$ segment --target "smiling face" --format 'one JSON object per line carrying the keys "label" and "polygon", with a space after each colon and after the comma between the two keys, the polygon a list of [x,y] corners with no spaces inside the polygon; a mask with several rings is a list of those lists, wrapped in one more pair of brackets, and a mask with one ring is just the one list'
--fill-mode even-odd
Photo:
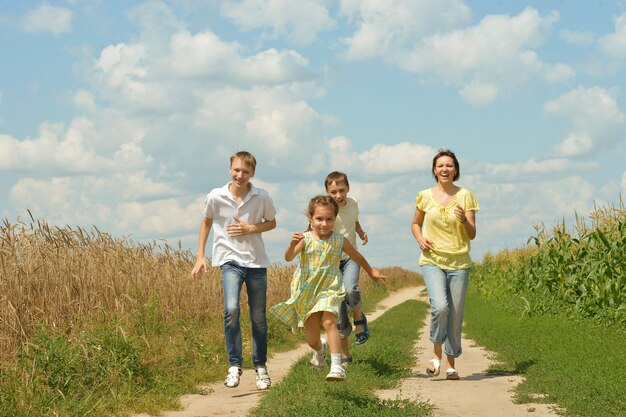
{"label": "smiling face", "polygon": [[254,175],[254,170],[241,159],[234,159],[230,166],[229,170],[232,180],[231,185],[236,188],[241,190],[247,189],[250,180]]}
{"label": "smiling face", "polygon": [[433,173],[437,181],[442,184],[447,183],[452,183],[457,177],[457,169],[454,161],[452,157],[446,156],[440,156],[435,162],[434,166]]}
{"label": "smiling face", "polygon": [[349,186],[348,186],[342,182],[336,183],[338,182],[333,182],[328,185],[326,191],[338,204],[341,207],[345,206],[347,202],[347,195],[349,191]]}
{"label": "smiling face", "polygon": [[325,239],[329,237],[333,230],[336,216],[335,209],[330,205],[323,205],[319,204],[314,207],[313,213],[308,217],[313,231],[317,238],[321,239]]}

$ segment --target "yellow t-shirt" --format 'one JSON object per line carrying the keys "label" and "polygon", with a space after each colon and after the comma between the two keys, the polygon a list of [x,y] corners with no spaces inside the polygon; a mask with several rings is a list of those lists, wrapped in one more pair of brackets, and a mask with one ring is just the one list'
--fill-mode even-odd
{"label": "yellow t-shirt", "polygon": [[444,269],[455,270],[469,268],[471,264],[470,251],[470,239],[466,234],[463,226],[456,218],[454,211],[455,206],[459,205],[466,211],[471,210],[476,212],[480,209],[475,197],[468,189],[460,188],[451,202],[445,207],[439,204],[435,199],[431,189],[422,190],[416,197],[416,207],[425,213],[422,229],[422,235],[434,242],[434,248],[420,255],[419,265],[432,264]]}
{"label": "yellow t-shirt", "polygon": [[[354,248],[356,248],[356,224],[358,220],[359,209],[357,201],[353,198],[347,197],[345,206],[339,207],[339,211],[334,223],[334,232],[344,236],[351,243]],[[343,252],[342,259],[348,258],[348,256]]]}

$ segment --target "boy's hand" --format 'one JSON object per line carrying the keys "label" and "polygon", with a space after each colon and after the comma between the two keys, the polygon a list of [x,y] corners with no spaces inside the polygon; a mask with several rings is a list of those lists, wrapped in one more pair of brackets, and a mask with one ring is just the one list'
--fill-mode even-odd
{"label": "boy's hand", "polygon": [[195,264],[191,272],[191,276],[195,279],[199,276],[200,272],[207,272],[208,270],[208,266],[205,258],[200,258],[202,259],[197,259]]}
{"label": "boy's hand", "polygon": [[367,244],[368,242],[368,236],[366,232],[365,231],[361,231],[359,234],[360,239],[362,240],[362,244],[363,246]]}
{"label": "boy's hand", "polygon": [[380,280],[385,281],[389,278],[385,275],[382,275],[378,269],[373,268],[372,271],[371,277],[374,281],[378,281]]}
{"label": "boy's hand", "polygon": [[235,237],[243,236],[247,234],[251,233],[252,229],[251,225],[241,221],[239,218],[235,217],[234,219],[234,223],[229,224],[227,227],[227,231],[230,236]]}

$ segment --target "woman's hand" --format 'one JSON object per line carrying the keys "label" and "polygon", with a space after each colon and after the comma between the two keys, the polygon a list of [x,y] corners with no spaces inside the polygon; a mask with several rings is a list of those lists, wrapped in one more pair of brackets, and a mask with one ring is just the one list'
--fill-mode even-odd
{"label": "woman's hand", "polygon": [[434,244],[430,239],[426,238],[421,238],[423,239],[418,239],[418,243],[420,248],[422,252],[428,251],[434,248]]}
{"label": "woman's hand", "polygon": [[467,218],[465,212],[465,210],[459,205],[457,205],[454,209],[454,213],[458,221],[462,224],[466,223],[467,222]]}

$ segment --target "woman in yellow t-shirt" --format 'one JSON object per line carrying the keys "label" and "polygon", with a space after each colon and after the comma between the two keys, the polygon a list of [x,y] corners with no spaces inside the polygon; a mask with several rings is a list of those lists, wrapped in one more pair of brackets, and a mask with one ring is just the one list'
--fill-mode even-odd
{"label": "woman in yellow t-shirt", "polygon": [[434,357],[429,362],[426,369],[427,374],[434,377],[439,375],[442,356],[442,345],[445,344],[446,362],[446,378],[453,380],[459,379],[459,375],[455,367],[455,358],[461,355],[461,335],[465,298],[471,263],[470,254],[470,241],[476,237],[475,214],[479,209],[476,199],[470,191],[453,184],[460,176],[460,166],[454,152],[441,148],[433,158],[432,173],[437,183],[434,187],[421,191],[416,197],[416,209],[412,223],[412,232],[422,252],[419,263],[428,290],[431,307],[430,318],[430,339],[433,344]]}

